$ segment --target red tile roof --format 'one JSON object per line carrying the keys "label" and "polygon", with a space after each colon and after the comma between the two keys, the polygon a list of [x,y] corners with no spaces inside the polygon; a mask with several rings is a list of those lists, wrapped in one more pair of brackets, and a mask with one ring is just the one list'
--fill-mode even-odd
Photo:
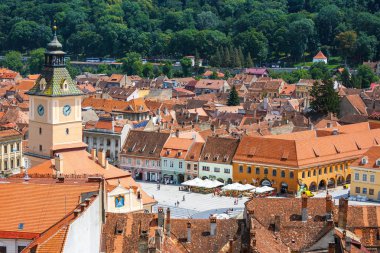
{"label": "red tile roof", "polygon": [[327,57],[322,53],[324,52],[320,51],[317,53],[318,54],[314,56],[313,59],[327,59]]}

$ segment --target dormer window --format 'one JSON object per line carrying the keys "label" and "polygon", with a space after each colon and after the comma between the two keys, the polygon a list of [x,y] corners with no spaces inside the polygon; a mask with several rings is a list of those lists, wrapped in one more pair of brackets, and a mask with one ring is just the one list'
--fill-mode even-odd
{"label": "dormer window", "polygon": [[68,88],[68,83],[66,79],[63,79],[62,83],[61,84],[61,89],[63,90],[67,90]]}
{"label": "dormer window", "polygon": [[170,150],[167,150],[166,153],[166,155],[169,155],[170,154]]}
{"label": "dormer window", "polygon": [[376,166],[380,166],[380,158],[376,160]]}
{"label": "dormer window", "polygon": [[46,85],[47,83],[45,79],[46,78],[42,78],[40,81],[40,90],[43,91],[46,89]]}
{"label": "dormer window", "polygon": [[364,165],[368,163],[368,157],[364,157],[361,159],[361,163]]}

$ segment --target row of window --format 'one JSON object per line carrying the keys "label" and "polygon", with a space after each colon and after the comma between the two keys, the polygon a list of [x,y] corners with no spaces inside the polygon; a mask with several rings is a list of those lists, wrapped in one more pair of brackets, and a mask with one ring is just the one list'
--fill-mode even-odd
{"label": "row of window", "polygon": [[20,158],[16,159],[17,160],[11,159],[10,162],[10,168],[8,165],[8,160],[4,160],[4,170],[12,169],[16,167],[19,167],[20,165]]}
{"label": "row of window", "polygon": [[369,189],[368,193],[367,190],[367,188],[365,187],[362,188],[362,192],[360,187],[356,187],[355,189],[355,193],[360,194],[360,193],[365,194],[369,193],[369,195],[374,195],[374,189]]}
{"label": "row of window", "polygon": [[[148,167],[149,167],[150,164],[152,167],[159,166],[161,165],[159,159],[158,161],[152,160],[145,160],[145,166]],[[140,166],[141,164],[142,166],[142,160],[138,159],[136,159],[136,165]],[[130,158],[127,159],[127,164],[130,165],[132,164],[132,159]]]}
{"label": "row of window", "polygon": [[[317,170],[315,168],[312,172],[313,172],[313,176],[316,176],[318,170],[318,174],[320,175],[329,173],[333,173],[333,167],[324,167],[326,168],[321,168]],[[338,165],[336,166],[335,167],[335,172],[338,172],[339,170],[343,170],[344,166]],[[311,177],[311,172],[312,171],[307,171],[307,177]],[[302,172],[302,178],[305,178],[306,176],[306,172]]]}
{"label": "row of window", "polygon": [[[84,137],[84,141],[86,144],[90,144],[90,137]],[[106,139],[106,144],[107,146],[111,146],[111,139]],[[103,146],[104,140],[103,138],[99,138],[99,144]],[[93,146],[97,145],[97,138],[93,138]],[[118,147],[119,146],[119,142],[116,138],[115,140],[115,147]]]}
{"label": "row of window", "polygon": [[[250,174],[252,173],[252,169],[251,166],[247,166],[246,171],[246,173]],[[260,167],[256,167],[255,170],[255,174],[258,175],[259,175],[261,171]],[[281,170],[280,175],[283,178],[287,177],[286,176],[286,172],[283,170]],[[241,164],[239,167],[239,173],[244,173],[244,168]],[[268,168],[264,168],[263,172],[265,176],[269,174],[269,172]],[[275,177],[277,176],[277,171],[278,170],[274,169],[272,171],[272,176]],[[294,172],[292,171],[290,171],[289,176],[290,178],[294,178]]]}
{"label": "row of window", "polygon": [[[376,182],[375,181],[375,175],[370,175],[370,180],[368,180],[372,183]],[[360,175],[359,173],[355,173],[355,181],[360,181]],[[362,181],[367,182],[367,174],[362,174]]]}
{"label": "row of window", "polygon": [[7,154],[9,151],[12,152],[20,151],[20,143],[13,143],[15,144],[10,144],[10,150],[8,150],[8,146],[7,144],[3,145],[3,148],[4,154]]}
{"label": "row of window", "polygon": [[[208,166],[202,166],[202,171],[206,171],[208,172],[210,171],[210,167]],[[213,172],[219,173],[221,170],[220,168],[215,167]],[[230,169],[226,168],[224,169],[224,173],[229,174],[231,172]]]}

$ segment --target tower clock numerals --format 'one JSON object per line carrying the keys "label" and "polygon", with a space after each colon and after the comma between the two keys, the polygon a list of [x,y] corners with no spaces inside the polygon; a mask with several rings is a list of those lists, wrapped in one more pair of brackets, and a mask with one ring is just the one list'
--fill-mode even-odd
{"label": "tower clock numerals", "polygon": [[63,108],[63,114],[66,116],[70,115],[71,111],[71,109],[70,105],[65,105]]}
{"label": "tower clock numerals", "polygon": [[44,107],[40,104],[39,106],[38,104],[37,111],[40,116],[43,116],[44,114]]}

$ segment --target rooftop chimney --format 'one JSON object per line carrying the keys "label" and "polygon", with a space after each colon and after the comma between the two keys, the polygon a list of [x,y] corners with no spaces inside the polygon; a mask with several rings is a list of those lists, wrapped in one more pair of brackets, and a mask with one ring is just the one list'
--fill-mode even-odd
{"label": "rooftop chimney", "polygon": [[105,163],[105,164],[104,168],[107,169],[109,168],[109,162],[106,158]]}
{"label": "rooftop chimney", "polygon": [[106,158],[105,157],[105,152],[100,150],[99,149],[98,156],[98,163],[103,167],[105,167]]}
{"label": "rooftop chimney", "polygon": [[256,241],[255,232],[252,228],[250,231],[250,252],[255,252],[256,248]]}
{"label": "rooftop chimney", "polygon": [[177,129],[175,133],[175,137],[179,138],[179,129]]}
{"label": "rooftop chimney", "polygon": [[58,173],[59,172],[61,174],[65,173],[64,172],[63,162],[63,158],[61,154],[55,154],[55,159],[54,157],[55,163],[55,167]]}
{"label": "rooftop chimney", "polygon": [[343,235],[345,239],[344,242],[345,240],[345,248],[346,252],[351,252],[351,238],[347,236],[346,237],[346,232],[344,229],[343,234]]}
{"label": "rooftop chimney", "polygon": [[343,228],[341,229],[346,229],[347,220],[348,204],[348,200],[344,198],[340,198],[339,201],[338,221],[338,227]]}
{"label": "rooftop chimney", "polygon": [[234,242],[233,238],[230,238],[229,241],[229,253],[233,253],[233,240]]}
{"label": "rooftop chimney", "polygon": [[339,133],[338,129],[333,129],[332,134],[333,135],[339,135]]}
{"label": "rooftop chimney", "polygon": [[274,220],[275,218],[274,223],[274,230],[275,232],[279,232],[280,230],[280,217],[279,215],[275,215]]}
{"label": "rooftop chimney", "polygon": [[165,225],[166,235],[169,236],[170,236],[170,232],[171,226],[170,221],[171,223],[170,214],[170,208],[167,208],[166,213],[166,227]]}
{"label": "rooftop chimney", "polygon": [[162,207],[158,207],[158,227],[159,227],[163,228],[164,226],[164,218],[165,220],[164,216],[164,214],[165,216],[164,211]]}
{"label": "rooftop chimney", "polygon": [[162,235],[163,233],[162,228],[157,228],[155,231],[155,243],[156,251],[157,249],[160,253],[161,252],[163,239],[163,235]]}
{"label": "rooftop chimney", "polygon": [[187,224],[187,242],[190,243],[191,241],[191,224],[189,221]]}
{"label": "rooftop chimney", "polygon": [[95,162],[96,158],[96,154],[97,152],[95,148],[91,149],[91,157]]}
{"label": "rooftop chimney", "polygon": [[326,217],[327,219],[331,219],[333,208],[333,204],[332,197],[328,192],[327,190],[326,199]]}
{"label": "rooftop chimney", "polygon": [[307,206],[308,197],[307,196],[305,192],[303,192],[301,197],[302,201],[302,207],[301,211],[302,219],[303,222],[306,222],[308,217]]}
{"label": "rooftop chimney", "polygon": [[330,242],[328,246],[328,253],[335,253],[335,243],[334,242]]}
{"label": "rooftop chimney", "polygon": [[210,219],[210,234],[211,236],[215,236],[216,234],[216,228],[217,226],[216,221],[216,217],[215,217],[211,215],[209,219]]}

